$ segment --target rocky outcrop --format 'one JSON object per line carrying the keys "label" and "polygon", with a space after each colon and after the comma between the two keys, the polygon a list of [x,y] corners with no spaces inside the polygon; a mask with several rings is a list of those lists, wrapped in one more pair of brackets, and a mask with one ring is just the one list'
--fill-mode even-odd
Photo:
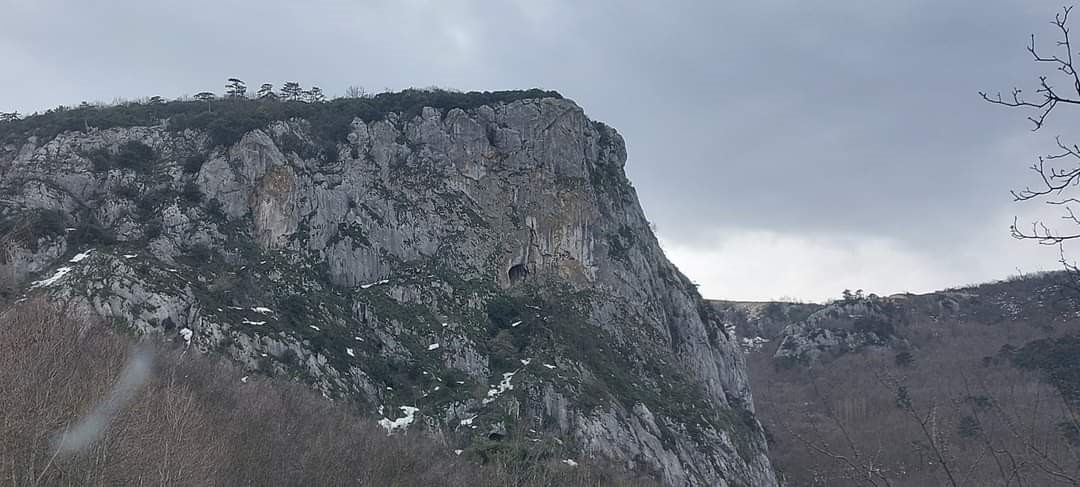
{"label": "rocky outcrop", "polygon": [[[534,98],[462,108],[429,108],[351,120],[341,139],[326,143],[305,119],[278,120],[244,134],[234,143],[219,146],[207,131],[158,125],[69,131],[47,139],[31,137],[0,147],[0,214],[16,246],[4,260],[18,288],[73,300],[105,318],[203,350],[228,354],[254,371],[294,377],[399,427],[398,411],[410,411],[408,420],[435,429],[468,433],[467,450],[482,458],[501,449],[527,447],[570,458],[600,454],[676,485],[775,485],[737,341],[691,283],[664,257],[624,173],[626,147],[616,130],[591,120],[571,100]],[[32,225],[49,218],[63,221],[60,231],[43,234],[17,233],[20,222]],[[126,160],[125,152],[153,155],[152,160]]]}
{"label": "rocky outcrop", "polygon": [[991,324],[1007,321],[1060,321],[1062,315],[1070,315],[1076,297],[1068,291],[1072,278],[1066,273],[1051,272],[991,283],[924,294],[897,294],[885,297],[872,294],[846,293],[844,298],[823,304],[807,303],[708,301],[719,317],[738,336],[745,351],[750,352],[762,350],[771,354],[775,365],[785,367],[803,365],[870,348],[906,351],[914,346],[911,342],[913,324],[922,327],[920,333],[933,336],[949,332],[949,323],[968,321]]}
{"label": "rocky outcrop", "polygon": [[897,304],[899,298],[882,298],[875,295],[868,297],[854,295],[846,299],[834,301],[826,304],[770,302],[751,303],[720,301],[709,301],[711,305],[739,337],[746,352],[758,351],[772,342],[773,360],[779,366],[806,365],[826,357],[833,357],[871,347],[891,347],[906,343],[897,330],[908,322],[911,311]]}

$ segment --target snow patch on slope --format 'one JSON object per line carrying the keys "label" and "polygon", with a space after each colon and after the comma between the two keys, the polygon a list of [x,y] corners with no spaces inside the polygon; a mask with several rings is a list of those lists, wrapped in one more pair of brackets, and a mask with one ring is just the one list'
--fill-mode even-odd
{"label": "snow patch on slope", "polygon": [[415,415],[419,410],[418,408],[410,406],[400,406],[399,408],[405,415],[392,421],[386,418],[382,418],[379,422],[380,426],[386,428],[388,435],[399,429],[404,430],[415,421]]}
{"label": "snow patch on slope", "polygon": [[80,262],[89,256],[95,249],[90,249],[86,251],[78,254],[68,261],[71,263],[76,263]]}
{"label": "snow patch on slope", "polygon": [[389,283],[389,279],[384,279],[382,280],[358,286],[362,289],[366,289],[375,286],[384,284]]}
{"label": "snow patch on slope", "polygon": [[503,379],[497,386],[493,386],[487,393],[487,397],[482,400],[482,404],[488,404],[496,400],[500,395],[509,390],[514,390],[511,381],[516,372],[508,372],[503,374]]}
{"label": "snow patch on slope", "polygon": [[71,272],[72,268],[68,267],[61,267],[56,270],[54,274],[48,278],[31,283],[30,289],[33,289],[41,287],[48,287],[54,284]]}

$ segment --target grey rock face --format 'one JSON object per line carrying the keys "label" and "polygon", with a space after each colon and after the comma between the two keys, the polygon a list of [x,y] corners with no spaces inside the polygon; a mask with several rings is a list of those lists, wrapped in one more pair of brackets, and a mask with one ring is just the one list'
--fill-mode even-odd
{"label": "grey rock face", "polygon": [[823,304],[771,302],[748,303],[711,300],[710,304],[724,322],[737,331],[745,350],[759,350],[766,343],[774,342],[776,347],[772,357],[777,366],[807,365],[819,360],[869,348],[886,348],[902,350],[911,345],[905,335],[911,323],[934,322],[964,317],[985,320],[1000,320],[1001,309],[980,303],[980,296],[970,292],[945,291],[922,295],[902,294],[886,297],[857,295]]}
{"label": "grey rock face", "polygon": [[[309,122],[293,119],[252,131],[230,147],[211,147],[208,135],[198,130],[172,131],[163,126],[68,132],[47,141],[32,139],[0,149],[0,217],[10,221],[53,210],[72,230],[28,243],[20,239],[0,262],[16,287],[74,300],[100,316],[204,350],[227,354],[254,370],[304,379],[332,399],[349,401],[392,424],[401,407],[418,408],[415,419],[431,428],[473,432],[478,451],[516,434],[552,439],[567,458],[600,454],[655,474],[671,485],[776,485],[736,339],[690,283],[663,255],[624,173],[626,148],[618,132],[589,118],[569,100],[543,98],[464,110],[424,108],[416,117],[392,114],[379,121],[353,120],[344,139],[319,155]],[[132,141],[149,146],[158,158],[146,170],[96,169],[90,156]],[[95,251],[74,262],[67,261],[90,248]]]}

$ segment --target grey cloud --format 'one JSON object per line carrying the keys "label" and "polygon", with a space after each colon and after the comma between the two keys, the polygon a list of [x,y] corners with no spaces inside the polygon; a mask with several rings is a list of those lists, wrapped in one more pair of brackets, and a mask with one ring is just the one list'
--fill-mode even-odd
{"label": "grey cloud", "polygon": [[[6,19],[0,46],[7,65],[0,75],[0,108],[28,111],[87,100],[219,91],[225,77],[237,75],[251,84],[297,80],[338,94],[351,84],[374,90],[434,85],[468,90],[538,87],[558,90],[625,134],[630,150],[628,169],[648,213],[668,239],[705,244],[715,228],[748,228],[806,234],[849,234],[894,239],[927,252],[950,252],[949,242],[992,226],[1005,235],[1010,202],[1007,191],[1022,182],[1025,159],[1048,149],[1045,136],[1028,136],[1024,115],[981,103],[976,92],[1031,85],[1041,71],[1023,50],[1031,31],[1052,42],[1049,21],[1056,7],[1022,0],[991,0],[977,4],[923,0],[905,2],[772,0],[749,3],[701,1],[668,2],[578,1],[447,2],[435,1],[318,1],[275,4],[231,1],[145,2],[126,0],[103,2],[0,0]],[[1078,125],[1063,118],[1049,132],[1066,133]]]}

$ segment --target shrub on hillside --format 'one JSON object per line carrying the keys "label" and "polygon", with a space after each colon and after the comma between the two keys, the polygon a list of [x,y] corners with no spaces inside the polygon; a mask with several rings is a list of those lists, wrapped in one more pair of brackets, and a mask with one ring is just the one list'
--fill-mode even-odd
{"label": "shrub on hillside", "polygon": [[47,140],[68,131],[154,125],[165,119],[170,130],[200,129],[209,131],[213,145],[229,145],[245,133],[274,121],[301,118],[308,120],[316,137],[329,142],[343,142],[353,119],[359,118],[367,122],[382,120],[390,113],[401,113],[407,117],[418,115],[423,107],[432,107],[443,111],[453,108],[471,109],[484,105],[492,105],[524,99],[549,97],[562,98],[558,92],[535,89],[508,91],[462,93],[436,89],[409,89],[396,93],[385,93],[363,98],[340,98],[318,103],[264,99],[235,99],[217,100],[209,105],[201,101],[182,100],[148,103],[131,102],[105,107],[93,106],[61,107],[0,124],[0,143],[13,142],[32,135]]}
{"label": "shrub on hillside", "polygon": [[201,153],[197,153],[185,158],[182,164],[182,172],[189,174],[195,174],[199,172],[206,161],[206,156]]}
{"label": "shrub on hillside", "polygon": [[193,181],[187,181],[184,185],[180,193],[180,195],[183,201],[190,205],[199,205],[203,200],[204,196],[198,185]]}
{"label": "shrub on hillside", "polygon": [[1011,358],[1014,365],[1020,368],[1039,371],[1046,382],[1054,386],[1068,402],[1080,405],[1080,336],[1065,336],[1063,337],[1042,339],[1033,341],[1026,344],[1013,352]]}
{"label": "shrub on hillside", "polygon": [[101,148],[90,150],[82,154],[82,156],[89,160],[95,172],[106,172],[114,168],[114,157],[107,149]]}
{"label": "shrub on hillside", "polygon": [[139,141],[128,141],[119,146],[115,159],[117,164],[120,168],[129,169],[138,172],[147,172],[156,165],[158,158],[156,153],[153,148]]}
{"label": "shrub on hillside", "polygon": [[53,239],[62,237],[66,234],[65,213],[59,210],[41,209],[33,209],[18,213],[6,218],[0,218],[0,238],[9,245],[17,245],[28,249],[36,253],[39,249],[39,244],[42,239]]}
{"label": "shrub on hillside", "polygon": [[76,226],[68,235],[68,243],[73,246],[78,247],[96,245],[108,245],[116,242],[116,236],[111,229],[93,222],[85,222]]}

